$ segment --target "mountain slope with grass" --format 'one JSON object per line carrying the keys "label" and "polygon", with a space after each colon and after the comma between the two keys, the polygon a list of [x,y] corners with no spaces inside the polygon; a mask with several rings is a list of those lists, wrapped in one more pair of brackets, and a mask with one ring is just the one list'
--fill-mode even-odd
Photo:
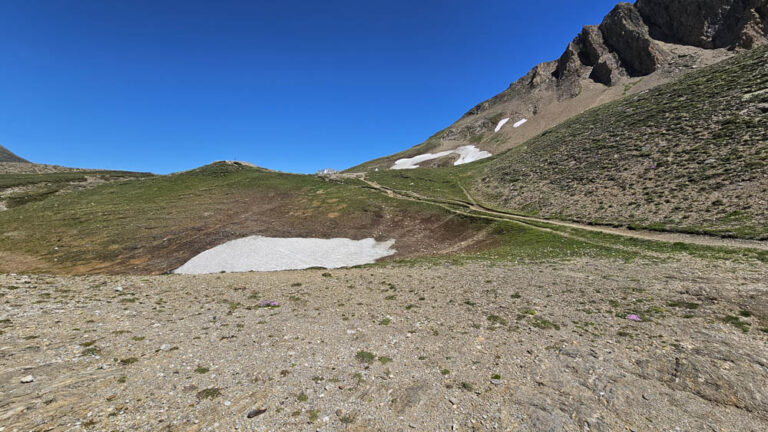
{"label": "mountain slope with grass", "polygon": [[478,168],[476,188],[483,200],[501,207],[543,216],[601,223],[634,225],[658,229],[711,233],[718,235],[768,239],[768,47],[762,47],[706,69],[692,73],[673,83],[593,109],[550,130]]}
{"label": "mountain slope with grass", "polygon": [[[714,64],[742,50],[747,50],[768,42],[768,0],[638,0],[635,4],[619,3],[599,25],[586,26],[567,47],[559,59],[538,65],[500,94],[475,106],[453,124],[413,148],[350,168],[348,172],[357,172],[390,169],[396,160],[430,153],[434,154],[470,145],[493,154],[498,154],[524,142],[590,108],[667,83],[692,70]],[[455,155],[449,155],[430,162],[430,166],[450,166],[456,161]]]}
{"label": "mountain slope with grass", "polygon": [[102,184],[92,188],[62,195],[58,194],[0,212],[0,272],[47,272],[71,274],[116,273],[156,274],[174,270],[199,253],[228,241],[252,235],[280,237],[337,238],[395,240],[396,259],[443,254],[487,253],[506,255],[514,253],[517,258],[543,258],[554,254],[603,255],[612,253],[609,249],[514,224],[460,215],[439,206],[389,197],[354,179],[331,180],[323,177],[280,173],[239,164],[221,162],[183,173]]}
{"label": "mountain slope with grass", "polygon": [[0,163],[8,162],[13,163],[22,163],[27,161],[19,157],[13,153],[9,150],[2,146],[0,146]]}
{"label": "mountain slope with grass", "polygon": [[468,194],[486,206],[534,216],[609,225],[621,225],[659,230],[699,233],[754,239],[768,239],[768,47],[761,47],[718,64],[689,74],[675,82],[592,109],[496,157],[462,167],[412,170],[408,172],[384,171],[368,174],[367,178],[398,190],[411,190],[437,198],[469,200]]}

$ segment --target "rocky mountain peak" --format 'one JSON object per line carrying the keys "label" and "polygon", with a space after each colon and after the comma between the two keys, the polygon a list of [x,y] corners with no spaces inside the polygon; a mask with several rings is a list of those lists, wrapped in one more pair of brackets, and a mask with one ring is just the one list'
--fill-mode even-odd
{"label": "rocky mountain peak", "polygon": [[649,30],[650,36],[661,41],[710,49],[719,48],[750,48],[756,44],[765,43],[768,26],[768,1],[764,0],[638,0],[634,6],[642,17]]}
{"label": "rocky mountain peak", "polygon": [[605,18],[599,26],[586,26],[567,48],[558,61],[554,77],[561,80],[588,75],[593,81],[611,86],[621,76],[637,77],[651,74],[667,62],[669,54],[659,42],[687,45],[705,49],[724,48],[728,49],[747,48],[768,42],[768,0],[638,0],[635,4],[619,3]]}

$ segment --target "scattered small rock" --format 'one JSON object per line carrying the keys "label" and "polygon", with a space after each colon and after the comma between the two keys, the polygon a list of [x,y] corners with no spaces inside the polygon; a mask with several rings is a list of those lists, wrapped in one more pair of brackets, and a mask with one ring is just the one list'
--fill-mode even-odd
{"label": "scattered small rock", "polygon": [[29,375],[22,378],[21,378],[20,382],[23,383],[31,383],[35,381],[35,378],[31,375]]}
{"label": "scattered small rock", "polygon": [[263,414],[267,411],[267,408],[257,408],[259,409],[254,409],[248,412],[247,417],[248,418],[254,418]]}

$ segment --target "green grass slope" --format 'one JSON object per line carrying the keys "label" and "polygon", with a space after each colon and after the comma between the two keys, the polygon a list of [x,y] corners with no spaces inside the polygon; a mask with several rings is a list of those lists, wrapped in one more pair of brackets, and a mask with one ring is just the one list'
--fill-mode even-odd
{"label": "green grass slope", "polygon": [[456,214],[441,206],[390,197],[355,179],[332,180],[314,176],[288,174],[223,163],[216,163],[199,169],[173,175],[148,177],[133,181],[113,182],[63,195],[59,194],[0,212],[0,272],[38,272],[72,274],[145,274],[171,271],[202,251],[230,240],[251,235],[283,237],[332,237],[396,239],[397,259],[429,261],[433,258],[463,260],[467,259],[533,261],[579,257],[613,257],[626,259],[636,255],[619,246],[561,235],[518,224]]}
{"label": "green grass slope", "polygon": [[[283,174],[255,168],[218,163],[197,170],[166,176],[147,177],[142,180],[107,183],[86,190],[54,195],[0,212],[0,272],[111,273],[160,273],[172,270],[202,251],[229,240],[255,234],[283,237],[304,237],[395,238],[401,257],[427,255],[449,249],[464,250],[494,243],[482,234],[490,229],[492,222],[460,217],[436,206],[389,198],[356,180],[329,181],[313,176]],[[19,186],[26,179],[0,179]]]}
{"label": "green grass slope", "polygon": [[464,166],[397,171],[383,170],[368,173],[367,178],[394,189],[407,190],[440,199],[469,200],[464,190],[484,205],[517,213],[555,219],[678,232],[685,232],[754,239],[768,239],[768,45],[742,54],[718,64],[688,74],[674,82],[591,109],[500,155]]}
{"label": "green grass slope", "polygon": [[104,183],[140,179],[150,177],[152,174],[118,171],[83,170],[81,171],[70,171],[42,173],[37,174],[27,173],[18,174],[12,173],[0,173],[0,202],[3,208],[14,208],[34,202],[41,201],[57,194],[62,194],[94,187]]}
{"label": "green grass slope", "polygon": [[610,225],[618,225],[666,231],[701,233],[731,237],[768,239],[768,50],[767,46],[739,55],[729,60],[688,74],[676,81],[590,110],[500,155],[461,167],[371,172],[366,177],[383,185],[402,190],[410,190],[434,198],[468,200],[464,188],[477,200],[490,207],[541,217]]}
{"label": "green grass slope", "polygon": [[499,156],[475,169],[474,190],[482,199],[499,207],[542,216],[610,224],[622,224],[665,230],[707,233],[748,238],[768,238],[768,73],[768,47],[762,47],[710,67],[689,74],[675,82],[588,111]]}
{"label": "green grass slope", "polygon": [[0,145],[0,162],[28,162],[14,154],[4,147]]}

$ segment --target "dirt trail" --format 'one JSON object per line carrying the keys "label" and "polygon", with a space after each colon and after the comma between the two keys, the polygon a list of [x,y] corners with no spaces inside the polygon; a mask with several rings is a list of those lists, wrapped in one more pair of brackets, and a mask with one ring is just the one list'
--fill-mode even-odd
{"label": "dirt trail", "polygon": [[[375,182],[363,178],[363,182],[389,196],[426,202],[441,206],[457,213],[466,215],[467,214],[450,206],[459,206],[476,213],[493,216],[506,220],[519,222],[538,229],[546,229],[530,223],[540,223],[622,236],[632,238],[673,243],[684,243],[709,246],[727,247],[768,250],[768,242],[739,239],[730,239],[705,235],[688,234],[641,230],[594,225],[525,216],[491,209],[476,202],[463,186],[459,185],[469,201],[451,200],[442,200],[426,197],[410,191],[400,191],[383,186]],[[563,234],[557,231],[552,232]]]}

